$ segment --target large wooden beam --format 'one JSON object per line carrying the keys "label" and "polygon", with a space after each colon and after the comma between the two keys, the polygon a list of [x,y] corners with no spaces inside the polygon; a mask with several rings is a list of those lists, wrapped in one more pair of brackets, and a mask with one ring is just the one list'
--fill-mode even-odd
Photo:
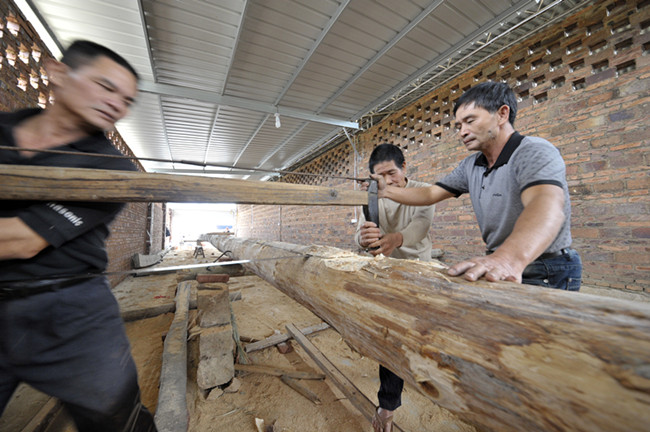
{"label": "large wooden beam", "polygon": [[284,205],[365,205],[369,202],[367,193],[361,191],[275,182],[266,182],[165,174],[152,174],[135,172],[34,166],[0,165],[0,200],[37,200],[139,202],[197,202]]}
{"label": "large wooden beam", "polygon": [[650,306],[622,300],[511,283],[468,282],[447,276],[444,270],[431,263],[385,258],[375,259],[324,246],[305,246],[220,237],[213,242],[221,250],[230,250],[238,258],[255,259],[285,256],[289,250],[298,254],[296,259],[256,261],[245,265],[257,274],[309,309],[337,330],[347,342],[361,353],[386,365],[436,403],[483,430],[502,431],[604,431],[642,431],[650,426]]}

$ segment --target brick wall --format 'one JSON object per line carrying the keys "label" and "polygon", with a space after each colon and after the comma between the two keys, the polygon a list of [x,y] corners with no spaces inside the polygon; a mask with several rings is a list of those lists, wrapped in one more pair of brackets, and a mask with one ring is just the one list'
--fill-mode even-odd
{"label": "brick wall", "polygon": [[[44,60],[53,57],[49,51],[12,1],[1,1],[0,6],[0,30],[2,34],[0,41],[0,110],[11,111],[23,108],[40,106],[45,109],[50,103],[50,92],[46,73],[43,67]],[[106,245],[109,258],[108,272],[131,269],[131,257],[136,253],[145,253],[147,242],[147,222],[148,206],[144,203],[130,203],[111,225],[111,234]],[[154,234],[154,252],[159,251],[162,246],[162,211],[155,211],[155,226],[159,232]],[[133,155],[117,131],[106,134],[116,147],[126,154]],[[124,276],[113,276],[109,278],[114,287]]]}
{"label": "brick wall", "polygon": [[[471,69],[399,112],[394,114],[354,137],[360,156],[357,160],[360,175],[367,175],[367,158],[376,144],[387,142],[401,146],[406,153],[408,177],[432,183],[450,172],[467,153],[454,134],[452,114],[454,102],[468,87],[488,79],[505,81],[514,88],[520,100],[516,128],[520,133],[545,137],[559,148],[565,160],[572,202],[572,228],[575,248],[583,255],[585,284],[650,292],[650,246],[649,149],[650,3],[646,0],[611,0],[595,2],[574,15]],[[303,244],[326,244],[344,248],[356,248],[351,241],[355,226],[348,222],[355,216],[350,208],[238,206],[236,235]],[[468,196],[439,203],[430,234],[435,248],[444,249],[443,261],[451,262],[484,252],[484,248]],[[355,162],[350,142],[346,142],[300,168],[302,172],[325,173],[350,173]],[[328,180],[287,176],[283,181],[328,185]],[[340,187],[351,187],[348,181]]]}

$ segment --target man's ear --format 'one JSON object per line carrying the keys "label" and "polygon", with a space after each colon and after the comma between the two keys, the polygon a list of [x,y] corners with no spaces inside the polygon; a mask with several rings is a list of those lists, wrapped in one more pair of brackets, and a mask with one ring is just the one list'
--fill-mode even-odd
{"label": "man's ear", "polygon": [[509,121],[509,117],[510,107],[507,105],[502,105],[497,111],[498,121],[499,125],[504,124],[508,122]]}
{"label": "man's ear", "polygon": [[62,86],[63,82],[69,71],[69,67],[65,64],[53,59],[45,59],[44,66],[48,74],[48,78],[50,83],[56,86]]}

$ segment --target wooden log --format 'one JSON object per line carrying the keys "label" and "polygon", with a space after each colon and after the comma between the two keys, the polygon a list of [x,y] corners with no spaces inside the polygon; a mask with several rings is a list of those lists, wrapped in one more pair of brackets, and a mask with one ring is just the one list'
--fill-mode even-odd
{"label": "wooden log", "polygon": [[187,332],[191,286],[188,282],[178,284],[176,296],[176,310],[175,315],[164,343],[163,357],[159,395],[157,409],[155,415],[155,422],[160,432],[178,432],[187,431],[189,422],[186,399],[187,377]]}
{"label": "wooden log", "polygon": [[0,165],[0,200],[38,200],[140,202],[199,202],[286,205],[367,205],[368,197],[366,192],[325,187],[275,182],[252,181],[195,176],[144,173],[123,171],[34,166]]}
{"label": "wooden log", "polygon": [[[327,376],[345,396],[355,408],[359,410],[369,422],[371,422],[377,407],[333,364],[322,353],[293,323],[286,326],[287,330],[297,342],[320,368],[324,371]],[[402,432],[402,430],[396,423],[392,423],[394,432]]]}
{"label": "wooden log", "polygon": [[452,278],[432,263],[361,256],[334,248],[226,238],[218,240],[217,248],[232,251],[237,258],[256,259],[287,255],[287,251],[305,254],[302,259],[254,261],[246,265],[260,276],[309,309],[337,330],[348,343],[361,353],[384,364],[433,401],[483,430],[502,431],[618,431],[645,430],[650,423],[650,305],[616,299],[512,283],[468,282],[461,278]]}

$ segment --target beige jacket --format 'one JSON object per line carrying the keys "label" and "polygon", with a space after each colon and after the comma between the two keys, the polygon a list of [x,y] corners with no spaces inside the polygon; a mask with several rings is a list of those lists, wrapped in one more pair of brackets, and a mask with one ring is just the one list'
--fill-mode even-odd
{"label": "beige jacket", "polygon": [[[392,252],[391,257],[402,259],[418,259],[422,261],[430,261],[432,244],[428,234],[434,214],[435,206],[410,206],[398,203],[381,197],[378,204],[379,210],[379,226],[382,234],[389,233],[401,232],[403,236],[403,245]],[[365,217],[361,211],[354,241],[360,246],[360,230],[365,221]],[[413,187],[428,187],[430,184],[407,179],[406,188]]]}

